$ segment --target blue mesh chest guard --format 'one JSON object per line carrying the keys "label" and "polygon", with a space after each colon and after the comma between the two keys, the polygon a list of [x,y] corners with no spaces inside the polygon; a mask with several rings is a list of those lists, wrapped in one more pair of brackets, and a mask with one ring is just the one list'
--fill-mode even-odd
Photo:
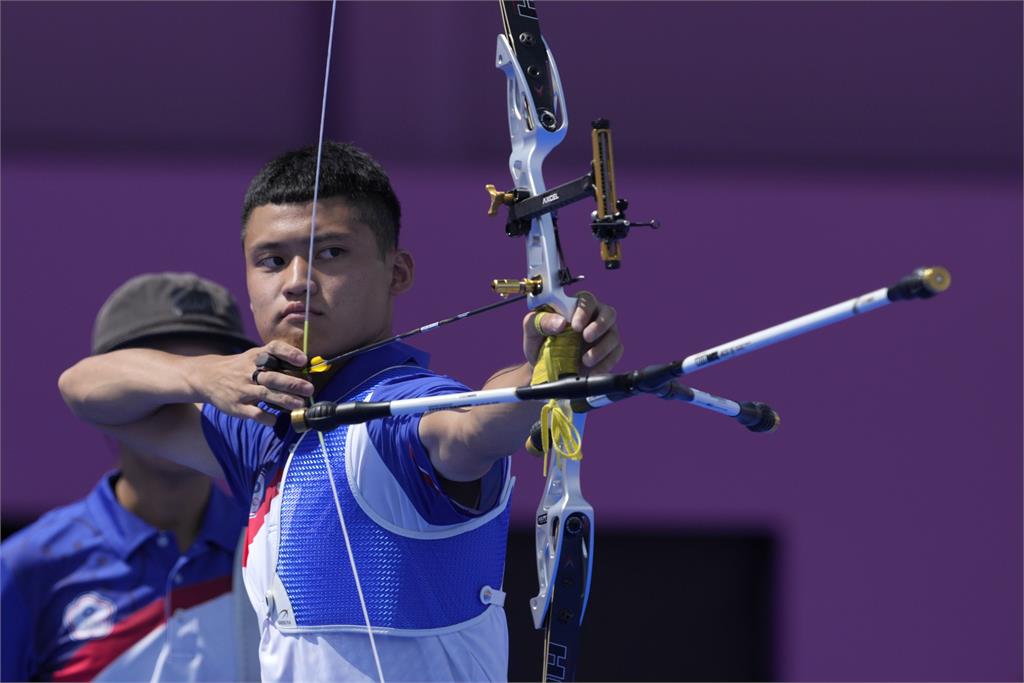
{"label": "blue mesh chest guard", "polygon": [[[507,495],[489,515],[460,524],[415,531],[398,528],[364,507],[353,493],[347,470],[348,459],[381,459],[368,438],[352,439],[353,431],[366,426],[344,426],[323,435],[372,624],[376,630],[408,635],[453,630],[482,615],[489,606],[480,600],[483,587],[501,588],[503,574],[509,514]],[[274,585],[278,611],[286,601],[292,615],[276,624],[281,631],[366,630],[318,438],[310,432],[294,448],[283,479],[278,555]],[[346,400],[365,400],[381,382],[423,371],[419,368],[397,367],[385,371],[351,392]],[[370,481],[368,486],[393,486],[406,497],[395,481]],[[353,453],[356,447],[370,452]],[[385,466],[373,470],[384,474]]]}

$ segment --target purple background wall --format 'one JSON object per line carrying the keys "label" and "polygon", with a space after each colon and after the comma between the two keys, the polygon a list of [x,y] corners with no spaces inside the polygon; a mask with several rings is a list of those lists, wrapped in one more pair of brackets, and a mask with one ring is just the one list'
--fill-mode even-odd
{"label": "purple background wall", "polygon": [[[659,216],[665,228],[633,234],[621,273],[602,273],[582,206],[562,211],[567,258],[592,289],[619,308],[627,351],[622,368],[675,358],[886,284],[921,264],[942,263],[954,273],[954,287],[938,301],[896,306],[699,374],[692,385],[736,398],[770,401],[784,416],[781,431],[762,437],[685,406],[638,400],[594,416],[588,428],[584,485],[602,528],[767,527],[781,539],[780,676],[796,680],[1019,680],[1022,676],[1021,4],[1016,3],[584,4],[542,4],[542,17],[566,86],[572,129],[547,168],[550,183],[585,171],[588,120],[602,114],[615,122],[620,191],[632,201],[634,218]],[[59,372],[87,352],[93,315],[112,289],[139,271],[190,270],[218,280],[245,297],[236,233],[241,195],[259,163],[282,149],[315,141],[328,4],[2,4],[2,494],[4,519],[29,517],[84,493],[112,461],[100,436],[68,415],[55,388]],[[398,330],[490,301],[489,278],[521,274],[522,251],[485,215],[483,184],[507,179],[503,78],[492,69],[498,10],[490,3],[341,5],[328,123],[330,135],[356,141],[386,162],[405,208],[404,242],[418,258],[417,286],[399,302]],[[477,386],[493,368],[516,360],[518,311],[508,311],[423,338],[438,367]],[[517,455],[516,520],[527,524],[540,491],[540,463]],[[659,599],[634,585],[639,599]]]}

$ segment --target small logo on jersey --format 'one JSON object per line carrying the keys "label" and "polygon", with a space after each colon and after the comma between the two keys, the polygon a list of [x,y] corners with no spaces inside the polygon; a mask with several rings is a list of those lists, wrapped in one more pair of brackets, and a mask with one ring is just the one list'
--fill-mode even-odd
{"label": "small logo on jersey", "polygon": [[95,592],[90,592],[81,595],[74,599],[65,610],[63,618],[64,627],[68,630],[68,638],[78,641],[101,638],[109,634],[113,630],[116,607],[114,603]]}
{"label": "small logo on jersey", "polygon": [[250,518],[255,517],[260,506],[263,500],[266,486],[266,469],[262,468],[259,472],[257,479],[254,485],[253,494],[250,504],[249,515]]}

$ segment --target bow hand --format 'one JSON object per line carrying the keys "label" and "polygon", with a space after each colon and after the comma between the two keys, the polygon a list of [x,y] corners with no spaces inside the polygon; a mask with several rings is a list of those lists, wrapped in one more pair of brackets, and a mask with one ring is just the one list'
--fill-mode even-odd
{"label": "bow hand", "polygon": [[595,295],[583,291],[577,299],[577,304],[571,317],[571,325],[562,315],[549,311],[533,311],[526,315],[523,321],[523,350],[527,361],[532,366],[536,366],[544,340],[570,330],[581,336],[580,354],[577,360],[578,373],[584,376],[609,372],[623,355],[623,349],[617,324],[617,313],[615,308],[599,301]]}

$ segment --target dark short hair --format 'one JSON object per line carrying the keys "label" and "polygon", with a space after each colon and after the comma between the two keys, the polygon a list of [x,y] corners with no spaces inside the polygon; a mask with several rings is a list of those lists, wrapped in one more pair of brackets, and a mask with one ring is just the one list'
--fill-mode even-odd
{"label": "dark short hair", "polygon": [[[324,140],[320,174],[319,199],[343,198],[358,212],[360,220],[368,225],[374,233],[382,256],[398,245],[401,208],[389,179],[381,166],[365,152],[351,144]],[[310,146],[283,154],[268,162],[253,179],[246,193],[241,217],[242,227],[241,237],[245,240],[247,220],[256,207],[269,204],[307,203],[313,201],[317,146]]]}

